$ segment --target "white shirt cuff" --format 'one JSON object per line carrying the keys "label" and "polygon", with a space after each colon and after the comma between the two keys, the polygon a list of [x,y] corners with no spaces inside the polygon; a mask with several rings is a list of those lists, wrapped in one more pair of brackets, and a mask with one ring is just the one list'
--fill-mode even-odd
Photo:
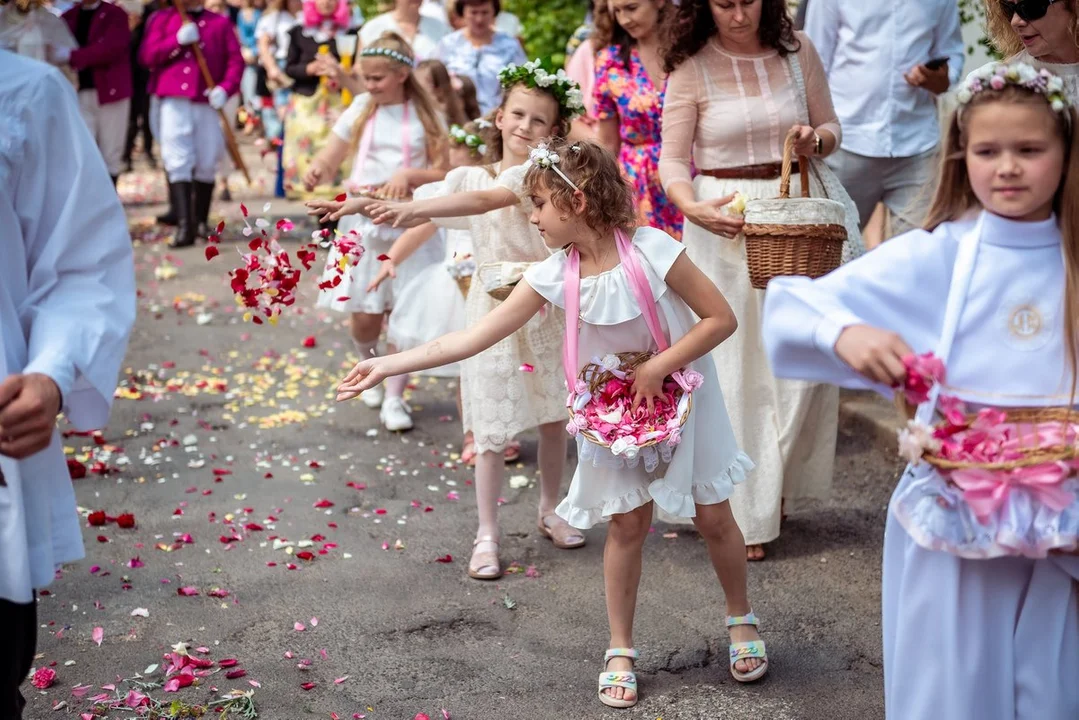
{"label": "white shirt cuff", "polygon": [[24,375],[35,373],[42,374],[52,379],[58,387],[61,397],[61,405],[65,407],[71,395],[71,391],[75,381],[76,371],[74,366],[68,359],[56,354],[49,354],[36,356],[23,370]]}

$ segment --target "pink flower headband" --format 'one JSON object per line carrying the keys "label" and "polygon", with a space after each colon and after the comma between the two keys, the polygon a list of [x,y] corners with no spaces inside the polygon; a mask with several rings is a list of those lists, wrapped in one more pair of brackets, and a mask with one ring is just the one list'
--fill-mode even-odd
{"label": "pink flower headband", "polygon": [[961,106],[969,104],[976,95],[987,90],[999,91],[1010,85],[1022,87],[1044,96],[1054,112],[1065,112],[1070,106],[1069,99],[1065,93],[1063,79],[1044,68],[1039,70],[1028,64],[1020,63],[990,63],[969,74],[957,94],[957,99]]}

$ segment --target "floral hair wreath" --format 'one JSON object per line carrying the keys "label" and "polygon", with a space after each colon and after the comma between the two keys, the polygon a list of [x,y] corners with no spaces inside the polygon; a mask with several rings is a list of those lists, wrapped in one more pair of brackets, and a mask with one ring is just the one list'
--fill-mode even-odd
{"label": "floral hair wreath", "polygon": [[[580,192],[580,189],[558,166],[562,158],[544,143],[540,143],[537,147],[530,149],[529,158],[530,163],[544,169],[548,169],[552,170],[576,192]],[[570,150],[576,152],[580,152],[580,146],[576,144],[570,146]]]}
{"label": "floral hair wreath", "polygon": [[390,48],[374,47],[363,48],[360,53],[361,57],[373,57],[382,56],[394,60],[407,66],[413,68],[415,64],[413,59],[402,53]]}
{"label": "floral hair wreath", "polygon": [[459,125],[453,123],[449,130],[449,135],[451,140],[458,145],[463,145],[467,147],[473,155],[482,156],[486,154],[487,147],[480,136],[466,131]]}
{"label": "floral hair wreath", "polygon": [[507,89],[519,83],[531,88],[539,88],[551,93],[558,100],[563,117],[571,120],[584,112],[584,99],[580,86],[561,69],[554,73],[549,73],[540,66],[539,59],[521,65],[509,64],[499,72],[499,78],[502,88]]}
{"label": "floral hair wreath", "polygon": [[1065,112],[1070,106],[1069,99],[1065,93],[1063,79],[1044,68],[1039,70],[1028,64],[1021,63],[991,63],[976,70],[969,74],[957,94],[957,100],[962,105],[968,105],[976,95],[987,90],[999,91],[1010,85],[1022,87],[1044,96],[1054,112]]}

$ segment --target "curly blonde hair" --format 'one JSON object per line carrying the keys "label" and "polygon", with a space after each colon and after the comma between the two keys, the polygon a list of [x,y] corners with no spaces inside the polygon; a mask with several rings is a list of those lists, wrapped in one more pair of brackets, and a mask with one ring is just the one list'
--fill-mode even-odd
{"label": "curly blonde hair", "polygon": [[[1020,53],[1024,48],[1022,41],[1019,36],[1011,26],[1011,17],[1006,16],[998,0],[983,0],[983,7],[986,19],[987,34],[991,44],[1004,59],[1009,59]],[[1064,0],[1065,5],[1072,13],[1071,33],[1079,48],[1079,0]]]}
{"label": "curly blonde hair", "polygon": [[[582,219],[588,227],[601,231],[625,230],[628,234],[637,224],[632,188],[624,177],[618,161],[605,148],[593,141],[570,142],[562,138],[551,138],[544,141],[549,151],[559,156],[558,169],[575,184],[586,201]],[[537,189],[546,188],[550,193],[550,200],[560,211],[571,212],[575,210],[576,191],[551,169],[532,164],[524,177],[524,188],[532,195]]]}

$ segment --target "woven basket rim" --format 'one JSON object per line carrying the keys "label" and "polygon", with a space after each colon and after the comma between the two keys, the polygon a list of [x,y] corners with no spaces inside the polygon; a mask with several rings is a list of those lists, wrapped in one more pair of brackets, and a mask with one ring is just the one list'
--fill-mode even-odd
{"label": "woven basket rim", "polygon": [[[601,381],[605,383],[615,377],[610,371],[602,370],[594,375],[591,381],[586,379],[587,371],[591,368],[601,367],[596,364],[589,362],[579,372],[578,379],[588,383],[590,393],[595,394]],[[631,371],[652,357],[656,354],[646,350],[645,352],[634,352],[612,353],[621,360],[620,369],[628,366]],[[610,448],[610,443],[606,443],[595,436],[593,430],[583,430],[578,433],[591,443],[604,448]],[[693,402],[692,393],[686,393],[683,389],[682,394],[687,395],[687,408],[680,418],[679,427],[684,427],[691,413]],[[662,441],[657,438],[636,446],[640,449],[651,447]],[[571,419],[576,414],[572,407],[567,407],[568,414]]]}

